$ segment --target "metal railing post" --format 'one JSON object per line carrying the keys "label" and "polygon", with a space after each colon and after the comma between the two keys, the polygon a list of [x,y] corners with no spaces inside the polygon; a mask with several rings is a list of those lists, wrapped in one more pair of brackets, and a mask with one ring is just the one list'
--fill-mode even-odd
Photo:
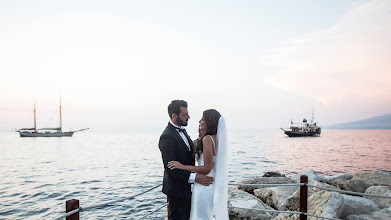
{"label": "metal railing post", "polygon": [[[72,200],[67,200],[66,203],[66,213],[67,213],[74,210],[79,208],[79,200],[75,199],[70,199]],[[75,213],[67,217],[66,216],[66,220],[79,220],[79,212],[78,212],[76,213]]]}
{"label": "metal railing post", "polygon": [[[307,213],[307,208],[308,190],[308,185],[307,187],[308,181],[308,176],[304,175],[303,174],[300,178],[300,183],[304,183],[304,185],[302,186],[300,186],[300,212],[304,212]],[[301,214],[300,215],[300,220],[307,220],[307,215]]]}

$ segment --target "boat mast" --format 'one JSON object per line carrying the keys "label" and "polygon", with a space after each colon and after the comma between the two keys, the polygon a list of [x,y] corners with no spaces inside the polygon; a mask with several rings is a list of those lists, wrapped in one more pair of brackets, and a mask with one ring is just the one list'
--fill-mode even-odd
{"label": "boat mast", "polygon": [[311,123],[313,123],[314,119],[314,115],[313,106],[312,109],[312,118]]}
{"label": "boat mast", "polygon": [[34,128],[35,134],[37,132],[36,123],[36,113],[35,100],[34,103]]}
{"label": "boat mast", "polygon": [[60,97],[60,132],[62,132],[62,117],[61,114],[62,116],[61,111],[61,95]]}

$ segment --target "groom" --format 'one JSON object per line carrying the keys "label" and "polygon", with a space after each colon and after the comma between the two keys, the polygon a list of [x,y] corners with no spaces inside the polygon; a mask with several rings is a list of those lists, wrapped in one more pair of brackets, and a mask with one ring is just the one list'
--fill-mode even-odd
{"label": "groom", "polygon": [[166,128],[160,137],[159,146],[162,156],[164,168],[163,187],[162,192],[167,195],[169,203],[169,220],[189,220],[191,204],[191,184],[195,182],[206,186],[211,184],[213,182],[213,178],[202,174],[191,173],[188,171],[177,169],[172,170],[167,167],[169,161],[178,161],[185,165],[195,165],[195,160],[193,154],[194,146],[189,136],[183,127],[187,125],[190,118],[187,107],[187,102],[182,100],[173,100],[168,107],[168,112],[170,120]]}

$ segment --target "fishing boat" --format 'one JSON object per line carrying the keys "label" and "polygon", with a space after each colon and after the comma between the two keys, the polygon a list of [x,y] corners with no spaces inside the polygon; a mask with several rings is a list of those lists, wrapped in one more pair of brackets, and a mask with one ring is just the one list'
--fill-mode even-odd
{"label": "fishing boat", "polygon": [[306,136],[313,137],[319,137],[321,133],[321,127],[318,126],[316,122],[314,122],[314,113],[312,109],[312,118],[309,123],[305,117],[302,122],[303,123],[293,123],[292,119],[291,121],[291,125],[289,129],[285,129],[281,128],[284,132],[284,133],[290,137],[308,137]]}
{"label": "fishing boat", "polygon": [[35,102],[34,105],[34,127],[32,128],[22,128],[15,131],[20,133],[20,137],[72,137],[72,135],[76,132],[77,132],[89,129],[90,128],[86,128],[75,131],[71,131],[63,132],[62,129],[62,123],[61,102],[61,97],[60,100],[60,126],[55,128],[43,128],[37,129],[36,122],[36,111]]}

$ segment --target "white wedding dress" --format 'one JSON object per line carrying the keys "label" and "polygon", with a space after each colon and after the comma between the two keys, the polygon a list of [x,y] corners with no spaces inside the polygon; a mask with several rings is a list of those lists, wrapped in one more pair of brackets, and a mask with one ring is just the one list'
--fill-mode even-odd
{"label": "white wedding dress", "polygon": [[[191,207],[190,220],[206,220],[215,219],[213,216],[214,187],[214,183],[208,186],[205,186],[195,182],[193,186],[192,196],[191,201]],[[204,161],[203,152],[198,159],[196,154],[197,166],[204,166]],[[215,177],[215,169],[214,165],[210,172],[207,176]],[[214,149],[216,150],[214,141],[212,137],[208,135],[212,140]],[[215,156],[213,156],[213,164],[215,161]]]}
{"label": "white wedding dress", "polygon": [[[212,137],[213,144],[216,154],[213,158],[213,167],[208,175],[214,178],[214,183],[208,186],[204,186],[195,182],[193,188],[191,202],[191,207],[190,220],[229,220],[227,207],[228,195],[228,165],[227,167],[228,159],[228,148],[225,119],[221,116],[218,123],[217,132],[217,152],[214,140]],[[203,153],[201,153],[199,158],[196,158],[197,166],[204,166],[204,160]]]}

